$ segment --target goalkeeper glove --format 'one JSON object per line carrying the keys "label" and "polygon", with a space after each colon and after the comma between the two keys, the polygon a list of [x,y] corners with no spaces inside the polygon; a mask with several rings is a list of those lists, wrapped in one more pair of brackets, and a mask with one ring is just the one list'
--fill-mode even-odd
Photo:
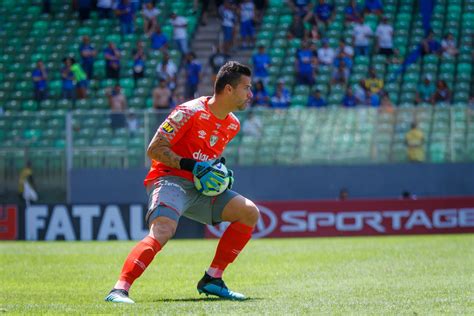
{"label": "goalkeeper glove", "polygon": [[[213,166],[219,163],[225,164],[226,158],[222,157],[215,160],[198,162],[192,159],[184,158],[181,159],[180,164],[181,169],[190,171],[199,179],[203,186],[203,190],[216,190],[217,192],[218,187],[224,183],[224,177],[211,171],[217,171]],[[234,181],[233,174],[232,170],[228,169],[229,184],[227,188],[231,190]]]}

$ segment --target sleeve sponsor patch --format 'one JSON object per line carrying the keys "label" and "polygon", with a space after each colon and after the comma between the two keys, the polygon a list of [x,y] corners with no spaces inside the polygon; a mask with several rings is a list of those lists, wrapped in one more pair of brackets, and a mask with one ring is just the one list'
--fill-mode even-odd
{"label": "sleeve sponsor patch", "polygon": [[184,117],[184,115],[182,111],[180,110],[178,110],[174,112],[170,117],[170,119],[177,123],[181,121]]}
{"label": "sleeve sponsor patch", "polygon": [[161,129],[166,133],[170,134],[174,132],[174,127],[167,121],[166,121],[161,125]]}

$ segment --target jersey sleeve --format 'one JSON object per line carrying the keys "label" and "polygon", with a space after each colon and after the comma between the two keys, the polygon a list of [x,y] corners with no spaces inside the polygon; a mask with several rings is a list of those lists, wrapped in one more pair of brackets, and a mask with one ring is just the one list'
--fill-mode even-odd
{"label": "jersey sleeve", "polygon": [[173,111],[159,127],[158,132],[159,133],[167,138],[171,145],[173,145],[181,139],[186,132],[191,128],[193,124],[196,111],[188,108],[178,107]]}

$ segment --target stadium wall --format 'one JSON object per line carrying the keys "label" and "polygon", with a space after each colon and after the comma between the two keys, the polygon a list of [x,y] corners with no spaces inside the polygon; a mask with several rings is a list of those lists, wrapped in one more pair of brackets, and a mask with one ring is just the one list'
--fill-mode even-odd
{"label": "stadium wall", "polygon": [[[269,201],[282,200],[299,200],[332,199],[337,198],[340,188],[348,188],[350,198],[398,198],[403,190],[407,190],[420,197],[474,196],[474,164],[465,164],[395,164],[336,166],[332,165],[310,166],[277,166],[237,167],[233,168],[236,179],[234,189],[240,193],[252,199]],[[74,169],[71,175],[71,203],[145,203],[147,199],[143,186],[143,179],[147,171],[143,169],[116,170],[110,169]]]}

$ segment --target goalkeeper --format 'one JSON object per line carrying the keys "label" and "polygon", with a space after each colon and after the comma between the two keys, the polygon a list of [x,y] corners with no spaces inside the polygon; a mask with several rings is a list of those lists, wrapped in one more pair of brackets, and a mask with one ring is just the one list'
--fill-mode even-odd
{"label": "goalkeeper", "polygon": [[232,180],[224,192],[214,197],[202,195],[194,187],[193,176],[198,174],[205,190],[217,190],[224,180],[211,171],[215,162],[226,162],[220,157],[226,145],[233,139],[240,129],[240,123],[232,111],[245,109],[252,99],[251,84],[251,72],[248,67],[237,62],[230,61],[223,65],[217,74],[213,97],[201,97],[185,103],[177,107],[160,126],[149,145],[147,153],[152,162],[150,170],[144,181],[149,198],[146,219],[149,226],[149,234],[132,249],[125,261],[119,279],[105,300],[118,303],[135,303],[128,296],[129,290],[134,281],[141,275],[156,255],[174,234],[179,220],[182,215],[202,223],[214,225],[224,221],[231,223],[221,237],[214,257],[209,267],[197,285],[198,292],[213,295],[228,299],[241,300],[245,299],[244,295],[229,290],[222,279],[223,272],[229,264],[233,262],[248,242],[259,217],[258,209],[253,202],[231,190]]}

